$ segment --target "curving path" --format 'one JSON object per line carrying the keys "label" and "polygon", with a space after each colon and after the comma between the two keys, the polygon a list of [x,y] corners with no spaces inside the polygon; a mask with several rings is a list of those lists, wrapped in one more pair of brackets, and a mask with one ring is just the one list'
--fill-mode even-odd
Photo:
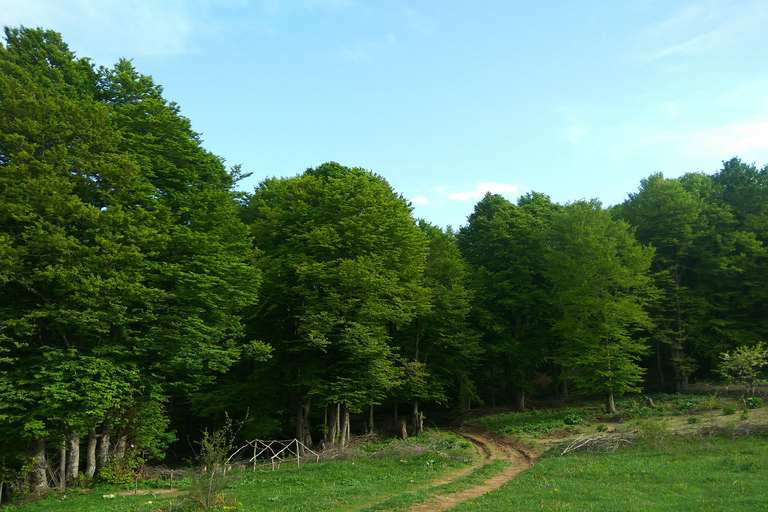
{"label": "curving path", "polygon": [[435,483],[432,487],[448,483],[497,459],[507,460],[510,464],[500,473],[490,478],[479,485],[460,492],[444,495],[435,495],[425,502],[413,505],[410,509],[411,512],[437,512],[447,510],[465,501],[475,498],[492,491],[496,490],[523,471],[531,466],[537,457],[533,454],[511,444],[496,436],[493,436],[480,427],[465,425],[457,433],[469,440],[475,447],[480,456],[480,462],[469,470],[456,473],[449,478]]}

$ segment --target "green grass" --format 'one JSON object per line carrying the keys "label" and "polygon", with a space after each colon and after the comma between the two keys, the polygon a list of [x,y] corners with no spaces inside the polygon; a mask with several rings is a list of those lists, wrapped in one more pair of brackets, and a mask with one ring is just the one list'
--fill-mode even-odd
{"label": "green grass", "polygon": [[457,478],[450,483],[433,487],[426,489],[420,489],[415,491],[402,493],[365,508],[363,510],[378,511],[405,510],[409,509],[411,505],[423,502],[427,500],[432,496],[459,492],[482,484],[488,479],[503,471],[510,464],[506,461],[500,460],[495,460],[473,471],[471,474]]}
{"label": "green grass", "polygon": [[627,448],[611,454],[577,453],[563,457],[554,455],[543,457],[535,466],[493,493],[469,501],[454,509],[458,512],[474,510],[495,511],[574,510],[595,512],[610,511],[753,511],[768,510],[768,441],[765,437],[733,439],[705,437],[689,439],[670,438],[662,445],[654,449],[646,445]]}
{"label": "green grass", "polygon": [[[514,412],[489,416],[472,421],[495,432],[504,435],[514,434],[519,435],[527,434],[536,436],[541,434],[545,434],[568,427],[565,420],[572,417],[576,414],[573,409],[567,408],[562,410],[550,411],[530,411],[522,413]],[[579,415],[583,416],[583,410],[579,409]]]}
{"label": "green grass", "polygon": [[[433,481],[456,470],[469,466],[475,454],[471,444],[454,434],[425,433],[417,438],[381,444],[375,454],[346,460],[306,464],[299,467],[287,464],[274,471],[269,468],[260,468],[255,471],[243,470],[228,487],[226,503],[234,507],[229,510],[256,511],[345,511],[369,508],[380,502],[405,495],[404,502],[423,499],[407,497]],[[142,496],[116,496],[112,499],[104,499],[102,495],[115,493],[120,488],[112,486],[86,491],[78,490],[68,491],[66,501],[53,494],[44,500],[6,509],[15,512],[39,510],[55,512],[76,511],[123,512],[134,511],[179,510],[182,498]]]}

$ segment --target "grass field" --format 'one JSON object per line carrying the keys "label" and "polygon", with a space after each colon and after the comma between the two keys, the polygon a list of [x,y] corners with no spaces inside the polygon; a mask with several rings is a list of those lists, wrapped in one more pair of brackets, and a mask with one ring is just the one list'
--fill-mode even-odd
{"label": "grass field", "polygon": [[497,491],[463,504],[453,510],[463,512],[473,510],[494,511],[618,511],[751,511],[768,510],[768,441],[765,437],[733,439],[706,436],[686,439],[667,438],[662,445],[656,447],[641,444],[609,453],[577,453],[560,456],[555,454],[543,457],[535,466]]}
{"label": "grass field", "polygon": [[[373,455],[360,450],[360,456],[344,460],[305,464],[300,467],[287,464],[274,471],[270,467],[242,471],[232,481],[226,494],[223,510],[262,511],[299,511],[356,510],[369,507],[385,500],[392,500],[392,507],[404,505],[423,499],[419,492],[421,488],[444,475],[469,466],[475,455],[470,443],[453,434],[442,434],[435,432],[398,442],[366,447]],[[110,487],[99,487],[88,492],[75,489],[67,492],[67,499],[56,493],[43,500],[6,509],[20,512],[44,510],[53,512],[96,511],[110,512],[179,510],[184,500],[181,496],[119,495],[126,488]],[[188,487],[189,482],[182,482],[182,488]],[[114,498],[102,497],[114,493]]]}
{"label": "grass field", "polygon": [[[739,399],[709,395],[662,395],[621,401],[619,415],[606,416],[599,403],[583,403],[560,409],[500,414],[472,420],[499,434],[541,455],[538,463],[499,489],[466,502],[451,510],[518,511],[548,510],[553,511],[768,511],[768,407],[745,411],[739,408]],[[245,511],[363,511],[408,510],[413,504],[479,486],[508,467],[509,462],[497,460],[476,469],[471,468],[475,453],[468,441],[450,432],[430,431],[416,438],[365,445],[340,460],[294,466],[287,463],[274,472],[269,468],[239,471],[230,483],[222,509]],[[10,511],[89,511],[106,512],[195,510],[184,505],[184,495],[120,495],[133,486],[67,490],[66,499],[56,492],[39,501],[5,508]],[[563,447],[577,436],[593,436],[599,433],[628,440],[621,448],[608,452],[605,447],[571,452],[562,457]],[[176,483],[183,491],[191,485],[190,478]]]}

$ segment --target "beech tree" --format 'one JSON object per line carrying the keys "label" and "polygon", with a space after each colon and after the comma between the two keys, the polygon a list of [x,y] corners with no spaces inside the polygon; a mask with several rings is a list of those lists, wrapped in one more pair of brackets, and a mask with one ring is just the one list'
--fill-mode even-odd
{"label": "beech tree", "polygon": [[309,414],[312,400],[328,405],[332,414],[328,431],[330,441],[345,440],[349,412],[379,401],[402,377],[390,343],[391,333],[411,320],[415,314],[425,251],[425,242],[412,217],[408,203],[393,191],[383,178],[359,168],[347,168],[335,163],[328,163],[292,178],[265,180],[260,184],[244,209],[244,217],[250,225],[254,244],[260,252],[257,264],[263,275],[264,283],[259,305],[253,310],[251,328],[256,336],[275,347],[274,368],[283,370],[281,377],[292,393],[297,438],[309,444]]}
{"label": "beech tree", "polygon": [[615,413],[614,395],[638,390],[644,372],[637,362],[647,351],[645,339],[637,336],[651,327],[652,323],[645,308],[654,290],[648,272],[654,252],[652,248],[640,246],[626,222],[614,219],[597,201],[581,201],[566,206],[554,219],[549,238],[550,250],[547,256],[547,272],[552,284],[552,301],[560,316],[553,326],[560,338],[558,360],[578,388],[589,393],[600,393],[606,395],[606,412]]}
{"label": "beech tree", "polygon": [[668,347],[677,390],[683,390],[696,366],[692,355],[694,338],[701,329],[703,320],[708,308],[706,301],[693,286],[694,280],[691,255],[696,239],[702,236],[700,218],[703,207],[699,198],[684,189],[679,180],[667,180],[659,173],[642,180],[639,192],[630,195],[628,200],[617,209],[619,216],[636,227],[636,236],[639,241],[654,247],[655,251],[652,267],[655,284],[662,294],[652,306],[653,315],[656,326],[654,333],[656,344],[656,365],[659,378],[664,384],[664,372],[662,368],[662,344]]}
{"label": "beech tree", "polygon": [[546,247],[545,230],[557,208],[544,194],[532,193],[520,198],[518,206],[497,195],[487,194],[476,206],[467,224],[459,231],[458,242],[463,255],[474,269],[477,289],[476,293],[474,319],[477,329],[482,333],[486,362],[484,366],[489,383],[492,405],[496,404],[497,391],[507,395],[514,392],[518,410],[524,410],[526,393],[529,389],[533,373],[549,356],[551,320],[551,307],[547,299],[547,279],[544,270],[544,256]]}
{"label": "beech tree", "polygon": [[401,349],[406,371],[402,390],[398,390],[398,397],[404,395],[412,400],[412,424],[415,432],[421,431],[423,421],[423,415],[420,408],[424,403],[450,403],[459,409],[466,409],[473,400],[478,401],[474,372],[479,364],[482,351],[478,334],[470,325],[469,320],[474,294],[471,288],[470,268],[459,251],[455,235],[450,227],[444,230],[420,219],[419,227],[427,239],[427,250],[421,285],[421,305],[412,322],[396,333],[395,342]]}
{"label": "beech tree", "polygon": [[[39,488],[47,487],[45,470],[46,442],[68,449],[71,464],[60,480],[76,477],[80,435],[88,434],[86,473],[92,475],[98,465],[123,454],[128,436],[150,450],[166,441],[167,415],[162,406],[172,392],[180,397],[227,368],[240,352],[235,340],[242,334],[238,310],[254,301],[259,275],[249,263],[252,255],[231,187],[236,173],[227,173],[222,162],[202,149],[196,135],[174,109],[167,106],[165,118],[178,120],[137,131],[158,135],[154,147],[130,148],[128,123],[118,123],[118,102],[99,99],[99,90],[110,82],[105,74],[100,82],[88,59],[77,60],[55,32],[6,28],[7,45],[0,50],[0,246],[4,264],[0,305],[0,415],[3,432],[14,442],[3,443],[3,450],[31,451]],[[178,166],[143,157],[153,152],[184,155]],[[136,75],[134,81],[153,91],[150,79]],[[164,117],[158,112],[141,111],[141,120]],[[179,183],[173,195],[158,186]],[[180,140],[188,140],[189,151],[179,152]],[[132,99],[132,106],[144,101],[140,95]],[[218,172],[207,172],[215,163]]]}

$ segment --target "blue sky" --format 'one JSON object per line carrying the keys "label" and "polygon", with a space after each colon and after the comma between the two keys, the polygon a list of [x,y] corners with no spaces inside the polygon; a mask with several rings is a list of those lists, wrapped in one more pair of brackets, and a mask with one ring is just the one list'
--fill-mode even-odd
{"label": "blue sky", "polygon": [[109,67],[121,57],[130,58],[140,73],[152,75],[203,136],[205,148],[254,174],[241,185],[249,191],[265,176],[291,176],[330,160],[380,173],[414,205],[415,214],[439,226],[462,226],[485,191],[500,193],[512,200],[533,189],[561,203],[595,197],[607,205],[619,203],[638,188],[640,179],[658,171],[671,178],[689,172],[715,173],[733,155],[762,167],[768,156],[768,1],[565,1],[233,0],[1,0],[0,24],[50,28],[59,32],[75,53]]}

